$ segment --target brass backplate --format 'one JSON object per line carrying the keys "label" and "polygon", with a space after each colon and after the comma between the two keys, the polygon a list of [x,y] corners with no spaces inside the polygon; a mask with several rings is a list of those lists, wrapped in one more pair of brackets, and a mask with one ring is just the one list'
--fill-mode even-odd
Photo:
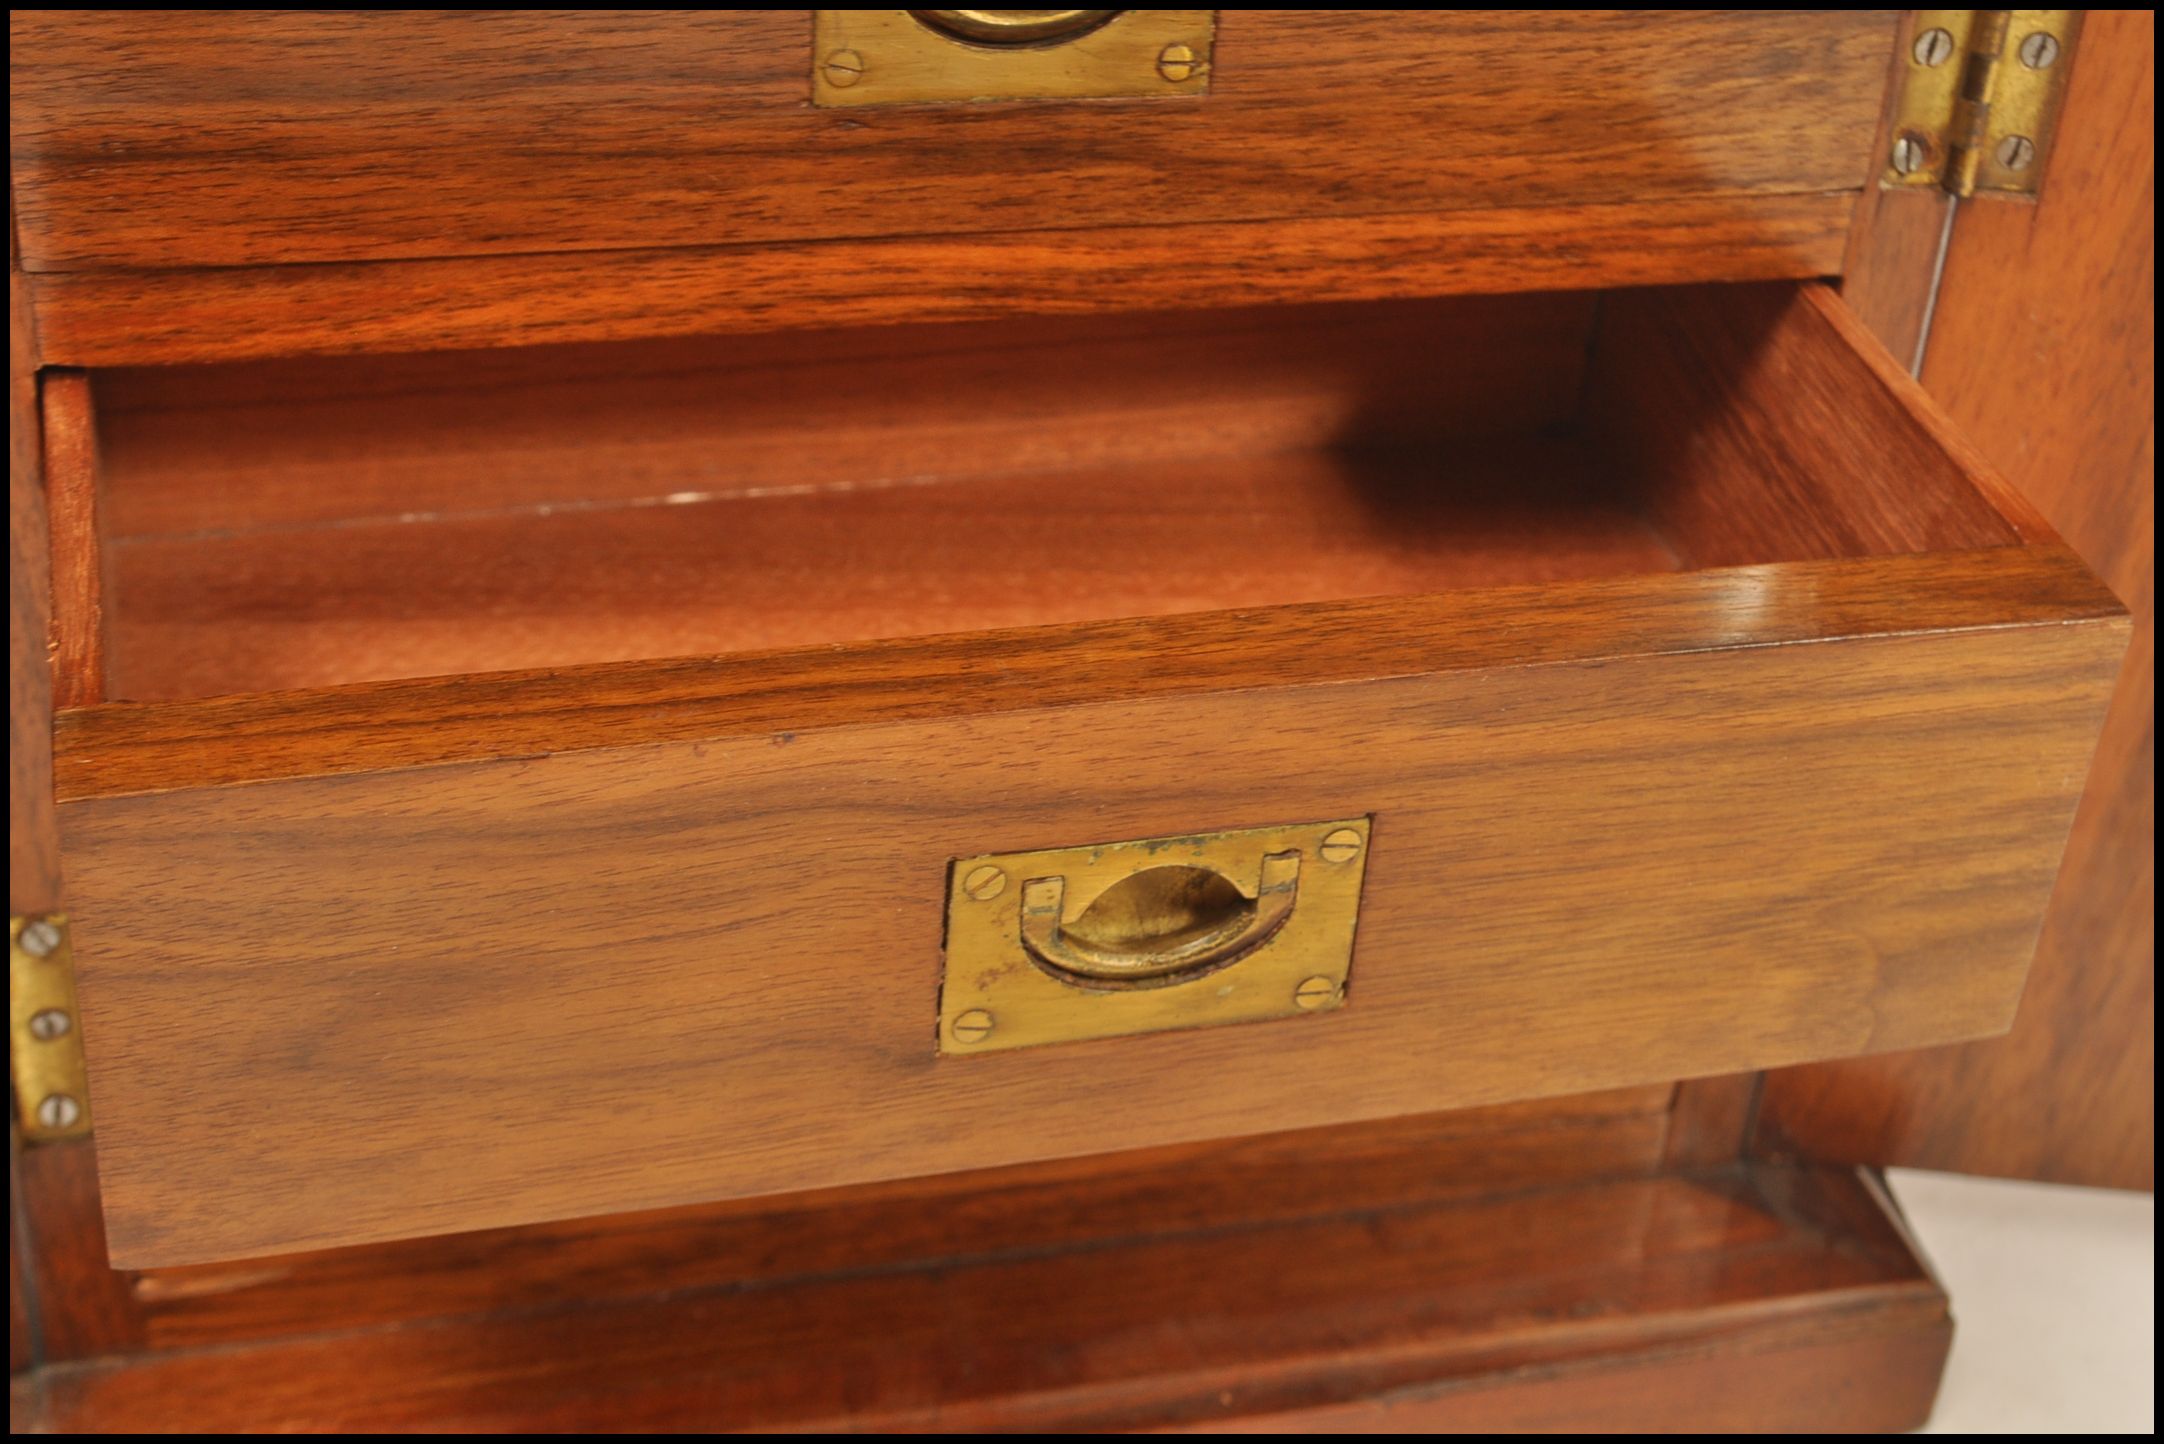
{"label": "brass backplate", "polygon": [[[993,1052],[1048,1044],[1327,1013],[1346,1005],[1358,905],[1370,840],[1370,818],[1360,818],[962,858],[950,868],[945,963],[938,1023],[938,1050],[945,1055]],[[1085,937],[1093,926],[1104,937],[1108,915],[1145,930],[1152,925],[1150,908],[1133,904],[1167,878],[1201,880],[1186,892],[1228,906],[1229,928],[1236,932],[1239,916],[1270,918],[1269,897],[1293,877],[1291,909],[1247,951],[1205,971],[1120,984],[1080,979],[1044,961],[1024,940],[1029,907],[1055,906],[1058,923]],[[1206,917],[1186,934],[1167,931],[1166,956],[1192,949],[1192,934],[1208,932]]]}
{"label": "brass backplate", "polygon": [[90,1132],[87,1069],[82,1044],[67,917],[57,914],[35,917],[10,916],[10,992],[12,1081],[21,1135],[33,1142],[80,1136]]}
{"label": "brass backplate", "polygon": [[[814,11],[811,100],[820,107],[1038,99],[1131,98],[1198,98],[1209,92],[1214,10],[1130,10],[1072,37],[1024,44],[983,43],[961,38],[908,10]],[[1019,12],[966,12],[994,16]]]}

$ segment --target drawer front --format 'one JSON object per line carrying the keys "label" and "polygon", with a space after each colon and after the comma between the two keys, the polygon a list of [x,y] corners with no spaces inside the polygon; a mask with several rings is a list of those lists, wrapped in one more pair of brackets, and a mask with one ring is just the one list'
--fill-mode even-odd
{"label": "drawer front", "polygon": [[1736,213],[1789,216],[1775,198],[1813,197],[1837,229],[1867,175],[1895,29],[1894,12],[1631,12],[1602,16],[1545,12],[1221,11],[1207,98],[826,110],[811,106],[813,27],[810,12],[177,12],[150,26],[124,13],[23,11],[14,15],[11,108],[16,214],[26,270],[153,269],[505,255],[1303,218],[1734,197]]}
{"label": "drawer front", "polygon": [[[1985,1036],[2009,1025],[2127,631],[2121,609],[1986,471],[1823,290],[1760,288],[1609,300],[1591,394],[1618,447],[1642,450],[1685,571],[742,654],[88,708],[60,715],[55,766],[107,1230],[117,1265],[164,1265],[671,1205],[1618,1087]],[[1267,1020],[973,1052],[939,1047],[944,917],[957,858],[1361,817],[1371,827],[1344,1005]]]}
{"label": "drawer front", "polygon": [[[2050,625],[1469,668],[1413,677],[809,730],[73,802],[63,809],[111,1249],[122,1266],[284,1250],[960,1168],[1713,1073],[1985,1035],[2009,1024],[2122,639],[2111,627]],[[1367,813],[1376,818],[1347,1006],[1309,1018],[956,1057],[935,1048],[948,860],[977,853]],[[1842,579],[1801,567],[1725,576],[1690,608],[1701,645],[1740,641],[1812,592],[1819,627],[1870,604]],[[1877,586],[1927,587],[1920,567]]]}

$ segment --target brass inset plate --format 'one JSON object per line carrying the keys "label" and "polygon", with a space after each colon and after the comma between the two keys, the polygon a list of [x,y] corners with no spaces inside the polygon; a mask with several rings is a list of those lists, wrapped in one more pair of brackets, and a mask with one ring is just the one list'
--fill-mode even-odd
{"label": "brass inset plate", "polygon": [[950,870],[947,933],[937,1047],[944,1054],[974,1053],[1334,1011],[1344,1005],[1371,819],[1360,818],[958,859]]}
{"label": "brass inset plate", "polygon": [[[968,38],[969,27],[936,18],[920,18],[917,12],[884,10],[813,11],[812,100],[819,107],[1018,99],[1195,98],[1208,94],[1215,12],[1210,10],[1133,10],[1112,12],[1110,19],[1081,24],[1041,39],[1017,27],[1020,44]],[[1103,12],[922,12],[926,17],[1074,15],[1092,17]]]}

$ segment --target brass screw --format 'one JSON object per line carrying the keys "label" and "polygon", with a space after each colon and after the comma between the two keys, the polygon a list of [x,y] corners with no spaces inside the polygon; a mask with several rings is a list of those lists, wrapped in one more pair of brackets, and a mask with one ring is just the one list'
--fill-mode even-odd
{"label": "brass screw", "polygon": [[1204,69],[1203,63],[1190,46],[1182,43],[1166,45],[1160,52],[1156,64],[1159,75],[1168,82],[1181,83],[1195,77]]}
{"label": "brass screw", "polygon": [[1333,863],[1346,862],[1359,854],[1362,844],[1360,834],[1352,828],[1335,830],[1323,840],[1319,850],[1324,859]]}
{"label": "brass screw", "polygon": [[2035,145],[2028,137],[2015,135],[2006,137],[1997,148],[1996,156],[2001,165],[2009,170],[2018,171],[2027,169],[2035,158]]}
{"label": "brass screw", "polygon": [[1923,169],[1927,163],[1928,151],[1924,143],[1915,136],[1905,134],[1898,138],[1892,149],[1891,158],[1893,168],[1898,174],[1905,175],[1913,174]]}
{"label": "brass screw", "polygon": [[33,1014],[29,1021],[29,1030],[33,1038],[42,1041],[50,1041],[63,1037],[71,1030],[72,1022],[68,1013],[60,1009],[44,1009]]}
{"label": "brass screw", "polygon": [[1006,874],[999,868],[992,865],[984,865],[973,870],[964,880],[964,889],[968,896],[977,900],[991,900],[1002,892],[1006,883]]}
{"label": "brass screw", "polygon": [[1912,56],[1917,63],[1927,67],[1934,68],[1944,63],[1952,54],[1954,47],[1950,33],[1942,28],[1933,28],[1922,33],[1916,37],[1912,50]]}
{"label": "brass screw", "polygon": [[994,1026],[993,1014],[981,1008],[967,1010],[954,1018],[950,1026],[950,1035],[955,1041],[963,1043],[975,1043],[990,1035]]}
{"label": "brass screw", "polygon": [[18,943],[22,951],[31,957],[42,959],[51,956],[60,946],[62,936],[57,926],[43,918],[26,922],[19,934]]}
{"label": "brass screw", "polygon": [[1303,980],[1295,990],[1294,999],[1297,1006],[1304,1010],[1313,1011],[1325,1007],[1336,999],[1339,985],[1329,977],[1318,975]]}
{"label": "brass screw", "polygon": [[2060,44],[2054,36],[2046,32],[2037,32],[2025,37],[2018,50],[2019,57],[2028,68],[2039,70],[2046,69],[2054,64],[2060,53]]}
{"label": "brass screw", "polygon": [[847,88],[856,84],[862,77],[865,67],[863,59],[859,53],[850,49],[842,49],[833,52],[827,56],[822,66],[822,74],[828,83],[837,88]]}
{"label": "brass screw", "polygon": [[70,1127],[81,1118],[81,1107],[77,1100],[65,1094],[51,1094],[42,1099],[37,1108],[37,1120],[42,1127],[55,1130]]}

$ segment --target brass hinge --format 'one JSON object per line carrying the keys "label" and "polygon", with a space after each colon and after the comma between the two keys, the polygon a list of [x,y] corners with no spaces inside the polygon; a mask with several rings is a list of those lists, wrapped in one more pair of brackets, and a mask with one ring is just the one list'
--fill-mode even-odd
{"label": "brass hinge", "polygon": [[82,1136],[90,1131],[87,1071],[82,1045],[68,922],[64,914],[10,918],[10,1044],[13,1086],[21,1135],[29,1142]]}
{"label": "brass hinge", "polygon": [[1939,187],[1956,196],[2033,196],[2039,191],[2057,123],[2082,12],[2066,10],[1965,11],[1918,10],[1906,44],[1897,114],[1881,180],[1886,188]]}

